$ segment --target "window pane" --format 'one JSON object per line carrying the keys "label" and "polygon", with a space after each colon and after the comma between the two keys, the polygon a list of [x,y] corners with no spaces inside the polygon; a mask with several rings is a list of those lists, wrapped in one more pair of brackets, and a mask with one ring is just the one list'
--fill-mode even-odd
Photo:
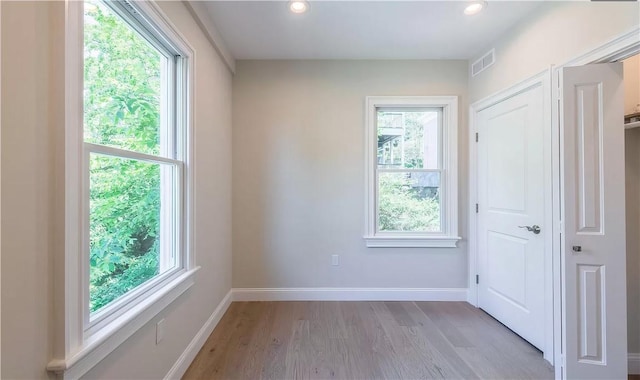
{"label": "window pane", "polygon": [[440,154],[439,149],[440,130],[439,126],[441,121],[440,112],[435,110],[415,110],[417,111],[379,109],[377,113],[378,143],[378,168],[406,168],[439,169]]}
{"label": "window pane", "polygon": [[175,177],[173,166],[156,164],[95,154],[91,154],[90,159],[90,311],[95,312],[119,297],[164,271],[175,267],[173,223],[175,212],[171,183]]}
{"label": "window pane", "polygon": [[84,141],[156,155],[161,154],[161,114],[160,110],[161,94],[161,78],[164,56],[103,3],[96,1],[86,1],[85,6],[84,27]]}
{"label": "window pane", "polygon": [[380,172],[379,176],[378,207],[378,231],[437,232],[441,231],[440,180],[440,172],[408,172],[398,173]]}

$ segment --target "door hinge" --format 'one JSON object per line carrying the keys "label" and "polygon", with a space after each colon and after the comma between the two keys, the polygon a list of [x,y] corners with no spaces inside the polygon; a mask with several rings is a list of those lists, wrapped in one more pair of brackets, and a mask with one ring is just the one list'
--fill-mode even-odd
{"label": "door hinge", "polygon": [[475,141],[478,142],[479,140],[479,135],[476,131],[475,136]]}
{"label": "door hinge", "polygon": [[476,284],[479,284],[479,276],[477,273],[476,278]]}
{"label": "door hinge", "polygon": [[479,206],[477,202],[475,206],[476,213],[479,213]]}

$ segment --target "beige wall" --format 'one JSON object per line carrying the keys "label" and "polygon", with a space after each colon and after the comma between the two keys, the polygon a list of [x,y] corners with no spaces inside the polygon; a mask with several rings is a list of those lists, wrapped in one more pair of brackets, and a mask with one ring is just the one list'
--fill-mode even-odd
{"label": "beige wall", "polygon": [[[63,58],[64,2],[2,2],[2,161],[2,317],[2,378],[47,378],[45,367],[52,356],[54,344],[53,299],[54,257],[60,257],[63,232],[63,160],[64,63]],[[231,76],[181,2],[159,2],[161,7],[196,51],[195,93],[195,152],[196,178],[195,183],[196,225],[195,229],[197,262],[202,268],[193,287],[86,375],[90,378],[162,378],[167,372],[231,287]],[[165,339],[155,346],[155,321],[165,317]]]}
{"label": "beige wall", "polygon": [[[466,238],[467,198],[466,140],[467,136],[467,63],[463,61],[238,61],[233,84],[233,287],[366,287],[467,288],[466,242],[462,241],[457,249],[367,249],[362,238],[364,231],[364,102],[367,95],[459,95],[460,185],[460,232]],[[340,254],[340,266],[330,266],[331,254]]]}
{"label": "beige wall", "polygon": [[[523,23],[507,33],[504,38],[481,50],[485,52],[492,48],[496,48],[496,64],[475,77],[470,77],[469,88],[471,103],[505,89],[538,73],[554,64],[562,64],[638,27],[640,23],[640,4],[636,2],[550,2],[543,5]],[[640,292],[637,250],[630,249],[629,253],[628,286],[629,310],[628,316],[629,326],[629,352],[640,353]],[[627,132],[627,174],[632,178],[637,175],[640,165],[638,161],[638,140],[628,139],[639,131]],[[638,212],[631,206],[638,202],[631,194],[638,194],[637,184],[627,182],[627,206],[631,207],[629,216],[632,220],[629,224],[627,233],[634,237],[638,236],[637,227],[640,223],[637,219]],[[630,247],[638,247],[638,241],[629,241]]]}
{"label": "beige wall", "polygon": [[2,3],[2,147],[2,254],[2,378],[20,377],[33,379],[47,377],[45,366],[51,357],[52,341],[52,262],[54,231],[53,209],[55,182],[53,163],[55,155],[53,120],[50,119],[53,101],[50,97],[52,78],[49,72],[54,54],[49,47],[50,7],[48,3]]}
{"label": "beige wall", "polygon": [[495,47],[496,63],[485,71],[470,79],[469,86],[470,102],[474,102],[513,85],[549,68],[550,64],[561,64],[586,52],[613,38],[630,31],[640,23],[640,4],[636,2],[601,2],[551,1],[544,4],[524,22],[506,33],[504,38],[480,50],[481,54]]}
{"label": "beige wall", "polygon": [[640,55],[636,55],[623,61],[624,74],[624,85],[625,105],[624,109],[625,115],[640,112],[640,111],[635,108],[640,106]]}

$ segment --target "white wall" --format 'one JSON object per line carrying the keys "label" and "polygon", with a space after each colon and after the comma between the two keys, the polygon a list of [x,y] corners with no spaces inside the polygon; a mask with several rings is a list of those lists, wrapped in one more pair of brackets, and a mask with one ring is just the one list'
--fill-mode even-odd
{"label": "white wall", "polygon": [[[524,22],[505,34],[504,38],[480,51],[485,52],[492,48],[496,48],[496,64],[475,77],[470,77],[469,88],[472,103],[526,79],[548,68],[553,64],[562,64],[578,56],[587,52],[612,39],[637,28],[640,23],[640,4],[636,2],[550,2],[543,5]],[[640,320],[638,310],[640,304],[634,304],[640,297],[638,261],[632,258],[630,264],[628,293],[629,301],[629,352],[640,353]],[[628,145],[628,175],[632,170],[629,164],[637,161],[638,144]],[[628,205],[637,203],[637,198],[628,198]],[[628,194],[634,190],[628,182],[627,187]],[[634,210],[632,206],[630,218],[634,218]],[[637,235],[637,231],[626,231]],[[635,169],[640,170],[639,162]]]}
{"label": "white wall", "polygon": [[[2,321],[2,378],[36,379],[50,376],[44,368],[52,357],[54,343],[53,300],[54,257],[61,257],[64,216],[61,206],[63,201],[64,103],[64,38],[64,2],[2,2],[2,161]],[[196,51],[195,89],[196,177],[195,185],[196,223],[195,229],[197,262],[202,268],[193,287],[87,374],[87,378],[162,378],[170,368],[231,287],[231,75],[181,2],[159,2],[161,7]],[[165,339],[155,346],[155,321],[165,317]]]}
{"label": "white wall", "polygon": [[561,64],[598,46],[621,34],[629,32],[640,23],[640,4],[636,2],[611,2],[551,1],[544,4],[525,21],[506,33],[504,38],[480,50],[479,56],[492,48],[496,49],[496,63],[485,71],[475,77],[470,77],[469,86],[470,102],[474,102],[500,90],[505,89],[546,69],[552,64]]}
{"label": "white wall", "polygon": [[[362,238],[364,231],[364,102],[367,95],[459,95],[460,123],[459,130],[460,152],[460,230],[465,238],[467,201],[466,141],[467,137],[467,63],[463,61],[238,61],[233,86],[233,287],[372,287],[467,288],[466,242],[462,241],[457,249],[367,249]],[[340,254],[340,266],[330,266],[331,254]]]}

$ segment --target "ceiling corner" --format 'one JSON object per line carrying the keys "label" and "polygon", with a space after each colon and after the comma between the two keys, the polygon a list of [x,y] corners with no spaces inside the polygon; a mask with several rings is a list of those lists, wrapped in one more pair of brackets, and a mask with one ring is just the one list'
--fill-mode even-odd
{"label": "ceiling corner", "polygon": [[204,1],[184,0],[185,5],[198,25],[232,74],[235,74],[235,59],[221,35],[210,16],[209,11]]}

